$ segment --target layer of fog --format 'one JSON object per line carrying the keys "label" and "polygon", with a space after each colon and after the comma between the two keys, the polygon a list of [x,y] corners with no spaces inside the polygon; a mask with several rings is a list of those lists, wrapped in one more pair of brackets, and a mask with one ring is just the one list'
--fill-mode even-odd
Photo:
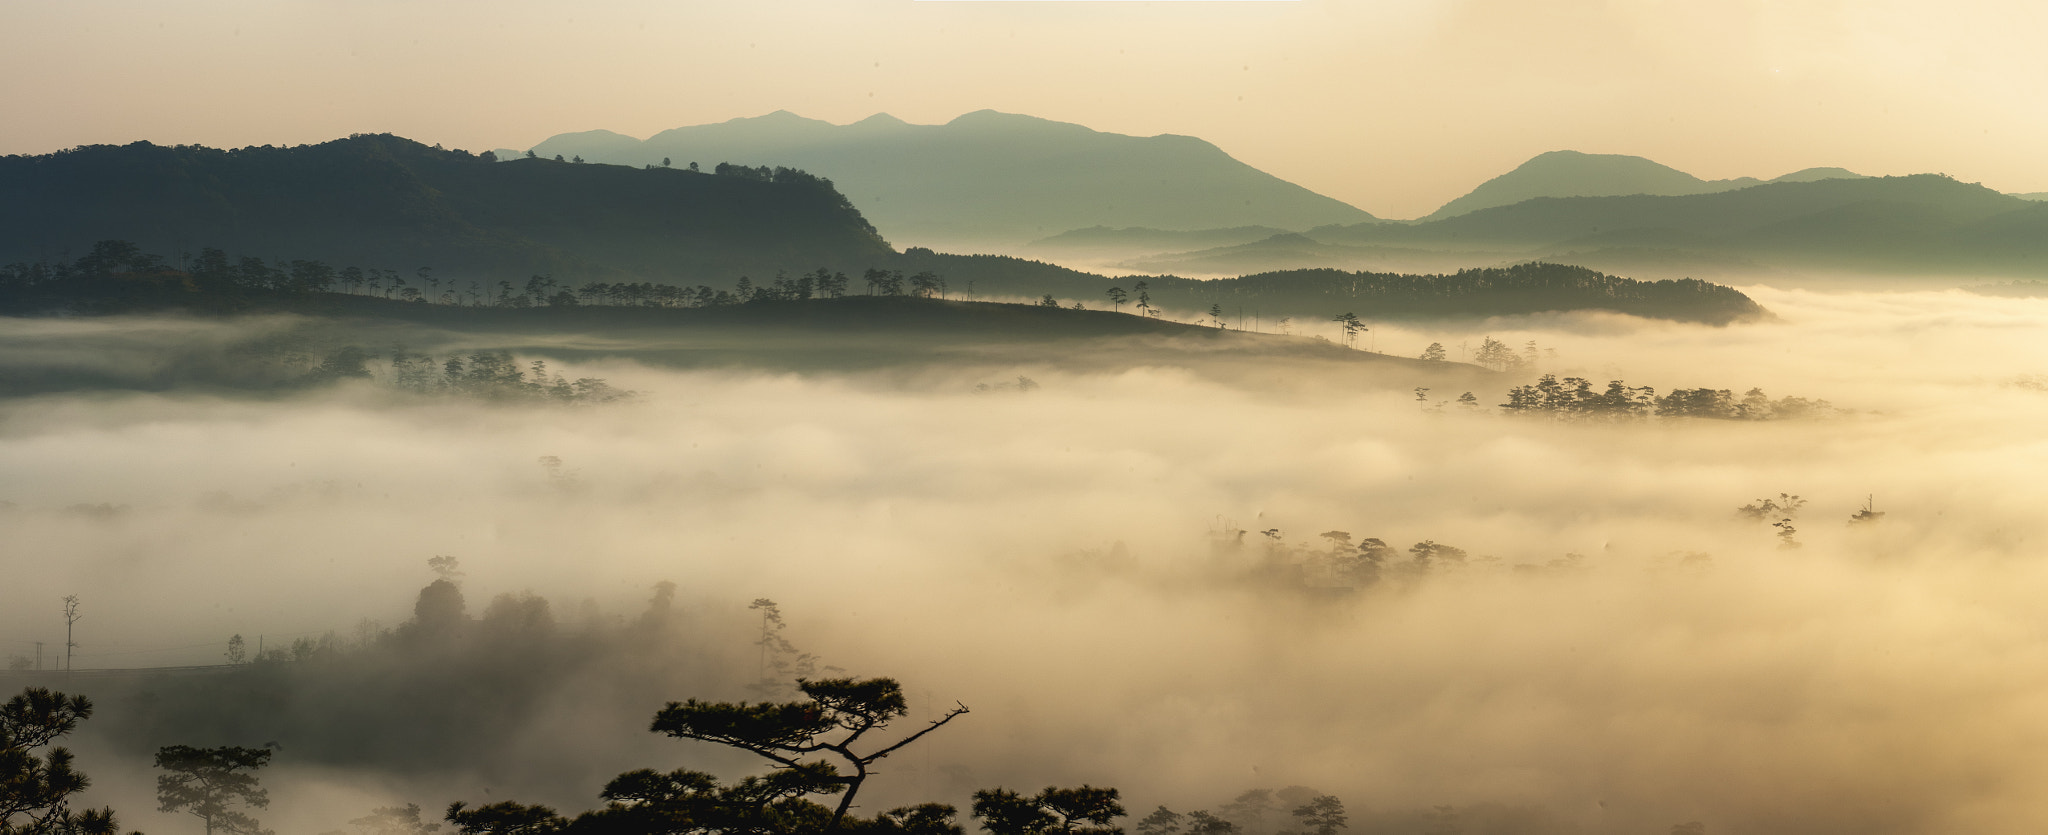
{"label": "layer of fog", "polygon": [[[82,597],[79,667],[211,663],[229,634],[284,638],[405,619],[430,554],[459,555],[473,607],[495,593],[533,589],[565,619],[589,598],[604,612],[631,614],[657,579],[678,582],[713,640],[744,656],[751,598],[779,600],[796,644],[851,672],[903,679],[919,716],[960,700],[975,711],[931,738],[874,789],[884,800],[950,799],[978,786],[1119,785],[1133,807],[1212,808],[1245,788],[1307,784],[1363,809],[1498,803],[1536,805],[1589,832],[1651,832],[1694,819],[1716,832],[2027,832],[2048,823],[2035,747],[2048,730],[2041,597],[2048,395],[2010,382],[2043,371],[2048,303],[1943,293],[1830,295],[1748,288],[1781,322],[1716,329],[1598,316],[1531,318],[1454,328],[1376,325],[1379,348],[1412,355],[1429,342],[1536,341],[1547,371],[1668,388],[1704,386],[1823,398],[1854,413],[1823,422],[1567,424],[1418,408],[1410,390],[1248,391],[1167,366],[1082,375],[1020,365],[1040,389],[976,393],[977,375],[852,376],[669,371],[595,360],[568,369],[643,392],[635,403],[597,408],[500,407],[396,398],[359,383],[285,397],[133,393],[35,397],[0,403],[0,469],[9,581],[0,590],[0,639],[62,645],[59,596]],[[1250,581],[1264,538],[1219,549],[1217,535],[1272,528],[1297,543],[1333,528],[1403,546],[1428,538],[1468,550],[1467,565],[1335,602]],[[273,824],[319,832],[390,799],[437,807],[456,796],[406,796],[372,772],[290,771],[283,754]],[[132,827],[156,829],[145,763],[85,763]],[[1806,497],[1793,550],[1734,508],[1784,491]],[[692,743],[585,737],[585,745],[669,753],[657,767],[736,763]],[[0,329],[70,329],[69,339],[103,323],[4,322]],[[1845,520],[1873,493],[1884,522],[1851,528]],[[738,681],[706,681],[703,696],[739,698]],[[590,797],[609,774],[562,792]]]}

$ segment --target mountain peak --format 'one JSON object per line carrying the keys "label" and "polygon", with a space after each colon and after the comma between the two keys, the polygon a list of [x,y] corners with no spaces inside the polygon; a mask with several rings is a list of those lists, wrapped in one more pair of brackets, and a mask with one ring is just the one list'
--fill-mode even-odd
{"label": "mountain peak", "polygon": [[728,120],[723,124],[750,124],[766,126],[807,125],[837,127],[826,121],[808,118],[784,109],[779,109],[763,115],[755,117],[739,117]]}
{"label": "mountain peak", "polygon": [[1770,182],[1809,182],[1828,179],[1865,179],[1865,176],[1839,167],[1812,167],[1793,172],[1770,180]]}
{"label": "mountain peak", "polygon": [[1431,220],[1469,213],[1481,209],[1508,205],[1539,197],[1591,197],[1641,194],[1664,195],[1694,194],[1717,189],[1699,178],[1641,157],[1612,154],[1591,154],[1573,150],[1557,150],[1539,154],[1509,172],[1489,180],[1467,194],[1448,203],[1424,219]]}
{"label": "mountain peak", "polygon": [[[1747,177],[1709,181],[1639,156],[1588,153],[1572,150],[1558,150],[1540,153],[1505,174],[1486,181],[1471,192],[1448,203],[1423,220],[1436,220],[1542,197],[1612,197],[1636,195],[1675,196],[1720,192],[1760,185],[1768,181]],[[1835,179],[1862,179],[1862,175],[1839,168],[1816,167],[1794,172],[1767,182],[1807,182]]]}
{"label": "mountain peak", "polygon": [[946,127],[1009,131],[1030,130],[1040,131],[1054,130],[1078,133],[1095,134],[1099,132],[1082,125],[1027,115],[1002,112],[991,109],[984,109],[963,114],[946,123]]}

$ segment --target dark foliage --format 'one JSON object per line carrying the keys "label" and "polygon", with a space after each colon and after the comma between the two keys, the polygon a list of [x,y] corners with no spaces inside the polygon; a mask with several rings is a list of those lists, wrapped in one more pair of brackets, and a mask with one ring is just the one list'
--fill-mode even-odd
{"label": "dark foliage", "polygon": [[977,791],[973,797],[972,813],[985,830],[996,835],[1051,835],[1055,833],[1070,833],[1074,835],[1121,835],[1122,829],[1111,823],[1126,814],[1117,789],[1083,785],[1076,788],[1048,787],[1035,796],[1025,796],[1011,790],[996,788]]}
{"label": "dark foliage", "polygon": [[[70,797],[91,785],[87,777],[73,767],[73,755],[65,748],[49,746],[92,715],[92,703],[83,696],[71,696],[39,687],[29,687],[0,706],[0,835],[111,835],[119,830],[110,808],[71,810]],[[36,751],[47,748],[39,757]]]}

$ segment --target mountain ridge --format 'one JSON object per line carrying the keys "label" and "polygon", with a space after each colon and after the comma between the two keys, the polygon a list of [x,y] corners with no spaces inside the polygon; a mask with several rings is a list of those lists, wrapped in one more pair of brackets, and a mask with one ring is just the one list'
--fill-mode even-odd
{"label": "mountain ridge", "polygon": [[1448,264],[1503,264],[1536,259],[1640,276],[1773,275],[1773,280],[1798,279],[1788,271],[1849,271],[1877,275],[1950,272],[2028,277],[2048,273],[2048,206],[1933,173],[1907,176],[1794,180],[1700,194],[1537,198],[1432,221],[1371,223],[1313,228],[1298,238],[1271,238],[1180,252],[1158,252],[1112,265],[1129,268],[1216,275],[1316,265],[1388,270],[1444,269]]}
{"label": "mountain ridge", "polygon": [[1480,210],[1501,207],[1545,197],[1685,196],[1735,190],[1770,183],[1859,178],[1863,176],[1841,168],[1819,167],[1803,169],[1769,180],[1746,177],[1718,180],[1706,180],[1640,156],[1613,154],[1593,154],[1570,150],[1559,150],[1541,153],[1505,173],[1488,180],[1417,221],[1422,222],[1447,219]]}
{"label": "mountain ridge", "polygon": [[632,165],[731,163],[796,167],[831,179],[889,239],[922,245],[1019,244],[1085,225],[1195,229],[1260,226],[1290,229],[1373,220],[1372,214],[1246,165],[1205,139],[1174,134],[1140,137],[1100,131],[1081,125],[986,109],[964,113],[941,125],[916,125],[881,112],[845,126],[783,112],[663,130],[632,148],[564,133],[533,146],[536,153]]}

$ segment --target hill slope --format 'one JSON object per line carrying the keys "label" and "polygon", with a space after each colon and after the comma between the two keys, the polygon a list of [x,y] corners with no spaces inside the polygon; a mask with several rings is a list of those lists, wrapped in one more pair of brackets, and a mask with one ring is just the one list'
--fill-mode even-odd
{"label": "hill slope", "polygon": [[883,113],[844,127],[781,112],[665,131],[629,148],[610,133],[565,134],[542,142],[533,149],[544,158],[559,155],[640,166],[670,160],[677,168],[696,162],[706,169],[720,162],[798,167],[829,178],[892,240],[930,245],[977,243],[1016,244],[1091,225],[1187,230],[1256,226],[1296,229],[1371,220],[1371,214],[1244,165],[1208,142],[1184,136],[1137,137],[1096,131],[1077,125],[991,111],[971,112],[943,125],[911,125]]}
{"label": "hill slope", "polygon": [[519,280],[530,274],[552,273],[561,278],[714,276],[727,281],[735,271],[827,263],[855,263],[889,257],[891,248],[829,182],[795,173],[746,172],[733,176],[522,159],[496,165],[464,152],[439,150],[397,137],[361,135],[318,145],[221,150],[192,146],[89,146],[49,155],[0,157],[0,261],[65,259],[104,239],[124,239],[172,257],[208,246],[268,257],[310,258],[378,266],[431,266],[443,276]]}

